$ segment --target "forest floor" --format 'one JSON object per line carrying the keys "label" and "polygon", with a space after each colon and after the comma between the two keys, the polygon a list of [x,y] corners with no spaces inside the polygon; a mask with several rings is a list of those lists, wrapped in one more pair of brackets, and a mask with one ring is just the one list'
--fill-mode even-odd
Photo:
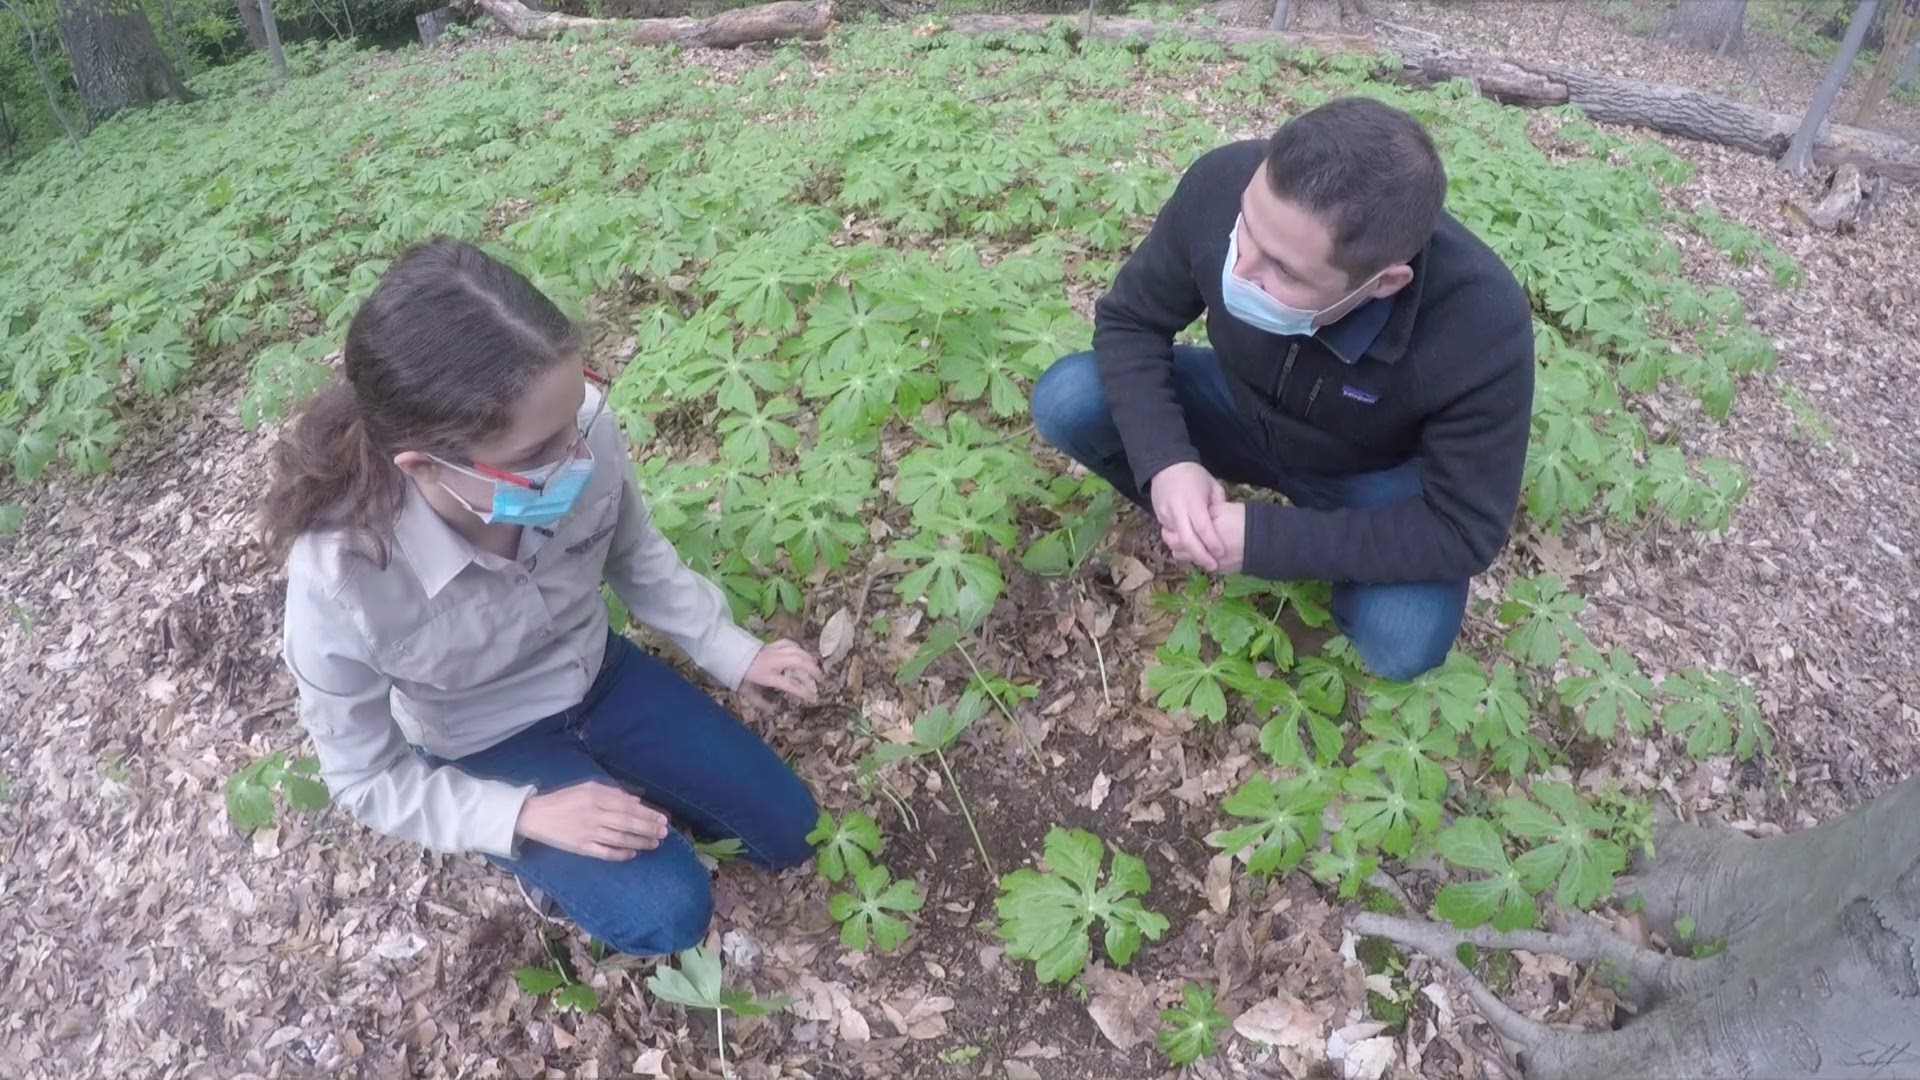
{"label": "forest floor", "polygon": [[[253,517],[271,442],[235,419],[245,373],[230,370],[122,420],[130,435],[109,476],[7,494],[28,513],[0,563],[0,705],[8,719],[0,769],[0,1075],[241,1075],[245,1074],[702,1075],[712,1062],[712,1028],[641,1002],[584,1016],[561,1015],[517,992],[507,972],[541,959],[540,931],[507,878],[476,857],[441,857],[373,835],[339,814],[288,818],[245,839],[233,833],[220,796],[238,746],[295,737],[289,683],[277,659],[282,574],[261,549]],[[1248,772],[1247,741],[1154,710],[1138,679],[1165,618],[1145,608],[1154,572],[1179,580],[1135,537],[1114,541],[1082,585],[1015,578],[1004,621],[1041,692],[1026,714],[1052,768],[1045,786],[1021,785],[1019,744],[1001,746],[1004,767],[962,774],[976,815],[1019,827],[985,836],[1001,870],[1021,860],[1033,821],[1099,828],[1120,846],[1192,872],[1157,875],[1150,906],[1190,913],[1147,966],[1090,972],[1088,1001],[1043,992],[976,929],[992,903],[985,885],[933,891],[909,949],[892,957],[842,952],[812,873],[721,869],[713,934],[735,973],[796,998],[790,1012],[729,1026],[729,1054],[745,1076],[1158,1076],[1167,1070],[1142,1036],[1184,979],[1230,988],[1276,1048],[1255,1056],[1243,1041],[1193,1069],[1193,1075],[1485,1075],[1488,1044],[1442,978],[1413,961],[1408,1023],[1397,1034],[1365,1020],[1369,985],[1338,906],[1298,874],[1259,885],[1201,845],[1219,798]],[[1693,763],[1659,740],[1627,741],[1612,767],[1680,815],[1716,814],[1759,833],[1804,828],[1870,798],[1920,765],[1920,706],[1903,640],[1920,593],[1920,453],[1911,434],[1919,423],[1920,199],[1896,190],[1860,236],[1808,233],[1780,208],[1818,190],[1753,157],[1663,137],[1699,168],[1673,199],[1711,202],[1797,259],[1805,281],[1791,292],[1680,235],[1694,281],[1731,285],[1780,352],[1779,368],[1744,387],[1726,424],[1681,430],[1689,451],[1727,456],[1749,470],[1752,490],[1722,535],[1650,526],[1627,538],[1591,531],[1517,536],[1495,577],[1535,568],[1560,574],[1589,599],[1583,625],[1599,646],[1628,648],[1650,673],[1706,663],[1739,671],[1755,684],[1777,742],[1763,764]],[[1783,74],[1763,51],[1757,87],[1746,65],[1685,55],[1576,12],[1552,57],[1565,63],[1669,81],[1750,86],[1785,112],[1810,96],[1816,60]],[[829,703],[764,727],[819,791],[845,790],[849,770],[833,763],[862,680],[881,680],[905,648],[883,637],[834,659]],[[1396,7],[1391,17],[1465,47],[1525,54],[1552,30],[1534,6]],[[1592,1022],[1605,1008],[1569,964],[1523,954],[1505,989],[1517,1008],[1556,1022]],[[930,788],[921,831],[889,849],[896,876],[977,858],[941,790]],[[1113,617],[1099,655],[1061,619],[1076,603]],[[767,629],[816,635],[827,614],[863,596],[809,597],[810,620]],[[1490,640],[1491,620],[1474,613],[1467,641]]]}

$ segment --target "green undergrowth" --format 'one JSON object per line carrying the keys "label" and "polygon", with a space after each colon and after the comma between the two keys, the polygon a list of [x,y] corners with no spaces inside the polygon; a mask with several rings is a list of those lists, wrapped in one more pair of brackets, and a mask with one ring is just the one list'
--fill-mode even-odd
{"label": "green undergrowth", "polygon": [[[594,43],[472,48],[446,59],[297,49],[295,80],[271,91],[257,65],[209,75],[206,101],[121,118],[94,133],[82,155],[50,149],[0,183],[0,341],[10,365],[0,396],[0,449],[23,482],[57,466],[103,471],[141,399],[176,391],[200,369],[250,364],[244,420],[272,420],[320,382],[344,321],[402,247],[437,232],[480,238],[619,343],[611,402],[635,443],[655,519],[691,564],[720,582],[741,616],[799,612],[823,585],[852,593],[877,550],[886,560],[875,590],[926,617],[914,681],[934,654],[957,648],[973,673],[963,723],[931,753],[877,755],[869,776],[884,790],[887,769],[949,767],[971,722],[1011,714],[1038,690],[1002,679],[977,634],[1015,573],[1073,574],[1113,514],[1095,482],[1059,477],[1041,464],[1024,406],[1032,380],[1057,357],[1088,345],[1085,299],[1105,287],[1187,165],[1207,149],[1341,94],[1371,93],[1428,123],[1450,166],[1450,210],[1500,251],[1533,298],[1539,381],[1524,501],[1530,528],[1669,526],[1724,529],[1746,487],[1736,463],[1693,455],[1642,417],[1649,399],[1724,419],[1745,376],[1772,367],[1775,354],[1731,290],[1690,283],[1668,230],[1688,230],[1791,287],[1799,271],[1760,237],[1710,210],[1675,212],[1662,196],[1690,167],[1655,143],[1621,140],[1563,113],[1551,156],[1529,140],[1527,114],[1476,97],[1464,83],[1418,93],[1373,80],[1375,59],[1225,50],[1185,40],[1073,50],[1062,33],[1003,42],[858,29],[821,48],[787,48],[712,72],[677,52]],[[1542,905],[1593,906],[1647,832],[1644,802],[1572,784],[1581,756],[1626,738],[1667,737],[1698,755],[1763,751],[1767,732],[1751,688],[1728,673],[1693,668],[1654,679],[1629,654],[1587,641],[1578,596],[1544,575],[1516,578],[1499,610],[1506,656],[1465,655],[1407,685],[1367,679],[1340,638],[1319,652],[1297,651],[1281,619],[1327,623],[1323,588],[1198,578],[1154,596],[1173,623],[1145,678],[1159,706],[1257,730],[1266,769],[1226,799],[1214,841],[1261,875],[1304,870],[1351,897],[1379,866],[1437,853],[1463,871],[1438,897],[1438,913],[1458,923],[1532,924]],[[841,912],[893,945],[913,890],[866,866]],[[1184,1022],[1207,1033],[1197,1002]]]}

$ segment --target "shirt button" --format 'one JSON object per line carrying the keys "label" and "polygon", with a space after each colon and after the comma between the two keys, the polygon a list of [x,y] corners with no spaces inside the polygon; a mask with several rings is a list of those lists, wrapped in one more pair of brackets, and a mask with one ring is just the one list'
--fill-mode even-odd
{"label": "shirt button", "polygon": [[543,639],[551,638],[552,634],[551,628],[546,627],[541,627],[538,632],[538,636]]}

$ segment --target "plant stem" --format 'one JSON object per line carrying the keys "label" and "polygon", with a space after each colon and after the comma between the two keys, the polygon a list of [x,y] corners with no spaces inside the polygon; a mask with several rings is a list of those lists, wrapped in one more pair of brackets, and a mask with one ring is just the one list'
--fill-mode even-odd
{"label": "plant stem", "polygon": [[988,856],[983,842],[960,787],[943,752],[937,747],[934,752],[942,770],[953,792],[986,870],[991,878],[997,880],[998,876]]}
{"label": "plant stem", "polygon": [[[1109,709],[1113,708],[1113,702],[1102,647],[1097,633],[1090,627],[1085,627],[1096,652],[1096,658],[1101,681],[1104,702]],[[1082,599],[1085,600],[1084,590],[1082,590]]]}
{"label": "plant stem", "polygon": [[723,1009],[717,1006],[715,1010],[717,1042],[722,1076],[727,1078],[731,1075],[727,1069],[723,1022]]}
{"label": "plant stem", "polygon": [[1021,727],[1008,707],[994,690],[963,644],[956,640],[956,647],[967,662],[975,677],[1021,740],[1037,769],[1044,772],[1044,766],[1035,746]]}

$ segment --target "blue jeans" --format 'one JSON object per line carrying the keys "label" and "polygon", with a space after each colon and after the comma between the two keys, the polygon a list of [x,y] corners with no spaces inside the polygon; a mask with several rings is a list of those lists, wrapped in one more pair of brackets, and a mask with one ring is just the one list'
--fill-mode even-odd
{"label": "blue jeans", "polygon": [[684,950],[702,941],[712,912],[709,876],[682,827],[699,839],[739,837],[745,857],[776,870],[802,864],[813,852],[806,838],[818,817],[817,807],[805,784],[770,747],[706,693],[620,635],[612,636],[597,680],[582,703],[454,763],[473,775],[536,787],[541,793],[593,780],[643,790],[643,798],[677,823],[658,847],[616,863],[524,840],[518,859],[488,858],[551,897],[581,929],[625,954],[648,955]]}
{"label": "blue jeans", "polygon": [[[1421,482],[1416,462],[1410,461],[1386,470],[1346,475],[1311,474],[1274,459],[1250,424],[1239,415],[1215,352],[1204,347],[1175,347],[1172,384],[1201,464],[1218,479],[1277,491],[1297,506],[1318,510],[1374,507],[1421,496]],[[1442,664],[1462,624],[1470,583],[1458,581],[1383,584],[1335,582],[1331,612],[1369,670],[1381,678],[1406,681]],[[1042,439],[1105,479],[1133,502],[1151,510],[1133,477],[1098,375],[1094,353],[1082,352],[1059,359],[1034,386],[1031,405],[1034,423]]]}

